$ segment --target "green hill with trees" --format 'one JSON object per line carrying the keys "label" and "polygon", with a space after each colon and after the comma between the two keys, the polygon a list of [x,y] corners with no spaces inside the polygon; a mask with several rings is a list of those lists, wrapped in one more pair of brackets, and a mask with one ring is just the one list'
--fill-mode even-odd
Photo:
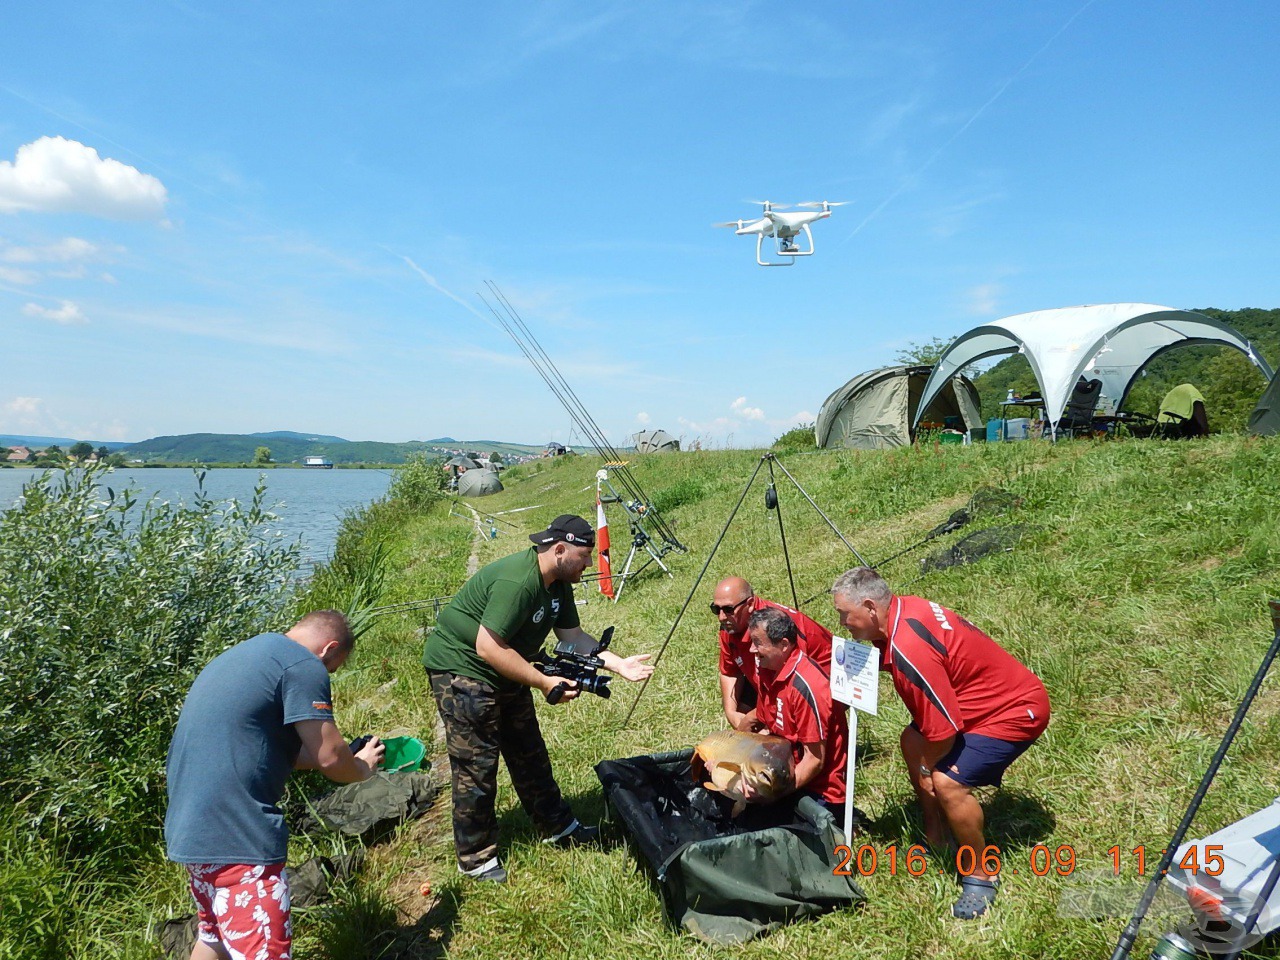
{"label": "green hill with trees", "polygon": [[450,449],[465,449],[487,454],[495,451],[506,455],[526,455],[541,452],[541,447],[493,441],[455,442],[448,439],[397,443],[370,441],[350,441],[335,437],[316,437],[284,431],[243,435],[204,433],[157,437],[126,446],[119,451],[126,459],[152,463],[265,463],[258,453],[260,448],[266,447],[273,463],[296,463],[310,456],[322,456],[338,465],[365,464],[402,464],[413,454],[446,455]]}

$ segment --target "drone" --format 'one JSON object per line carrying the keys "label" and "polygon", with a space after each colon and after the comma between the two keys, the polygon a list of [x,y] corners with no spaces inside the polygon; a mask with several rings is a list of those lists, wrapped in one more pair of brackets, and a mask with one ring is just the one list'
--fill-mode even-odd
{"label": "drone", "polygon": [[[813,255],[815,244],[808,224],[830,217],[832,208],[843,205],[848,201],[821,201],[801,203],[796,207],[812,208],[814,212],[779,212],[788,209],[786,205],[776,205],[769,201],[749,201],[763,206],[762,215],[759,219],[731,221],[715,224],[716,227],[733,227],[737,235],[757,235],[756,260],[760,266],[789,266],[794,264],[796,257]],[[765,237],[773,237],[776,242],[776,254],[779,259],[766,260],[763,256],[763,242]],[[808,240],[808,249],[803,249],[795,239],[802,232]]]}

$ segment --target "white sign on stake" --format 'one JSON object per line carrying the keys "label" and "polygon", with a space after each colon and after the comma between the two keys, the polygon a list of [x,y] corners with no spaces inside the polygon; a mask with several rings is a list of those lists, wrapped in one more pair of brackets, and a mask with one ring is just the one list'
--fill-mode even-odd
{"label": "white sign on stake", "polygon": [[849,712],[849,731],[844,828],[846,842],[852,844],[855,765],[857,741],[857,712],[861,711],[876,715],[878,706],[878,681],[880,654],[874,646],[834,637],[833,641],[830,682],[833,700],[850,705],[853,709]]}
{"label": "white sign on stake", "polygon": [[851,706],[863,712],[876,715],[878,706],[878,680],[880,657],[879,651],[871,645],[836,637],[832,640],[831,689],[833,699]]}

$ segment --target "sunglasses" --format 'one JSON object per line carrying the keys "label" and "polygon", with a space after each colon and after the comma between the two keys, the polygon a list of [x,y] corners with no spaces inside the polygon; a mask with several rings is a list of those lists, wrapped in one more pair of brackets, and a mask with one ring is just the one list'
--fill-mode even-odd
{"label": "sunglasses", "polygon": [[710,609],[713,615],[718,616],[722,613],[732,615],[736,609],[753,598],[749,596],[733,604],[727,605],[719,605],[713,602],[710,605]]}

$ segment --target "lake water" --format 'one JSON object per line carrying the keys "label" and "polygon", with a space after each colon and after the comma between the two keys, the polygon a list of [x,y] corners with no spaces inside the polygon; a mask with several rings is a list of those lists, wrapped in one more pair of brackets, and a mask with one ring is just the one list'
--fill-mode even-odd
{"label": "lake water", "polygon": [[[290,540],[301,538],[304,569],[329,558],[344,514],[385,494],[392,474],[380,470],[234,469],[208,469],[204,481],[205,491],[216,500],[234,499],[246,503],[251,500],[260,475],[266,478],[266,503],[279,518],[274,526]],[[155,494],[164,500],[191,502],[195,499],[196,483],[194,471],[189,468],[116,469],[106,482],[118,492],[131,485],[140,490],[140,500]],[[7,509],[20,499],[23,486],[45,470],[5,469],[0,470],[0,509]]]}

